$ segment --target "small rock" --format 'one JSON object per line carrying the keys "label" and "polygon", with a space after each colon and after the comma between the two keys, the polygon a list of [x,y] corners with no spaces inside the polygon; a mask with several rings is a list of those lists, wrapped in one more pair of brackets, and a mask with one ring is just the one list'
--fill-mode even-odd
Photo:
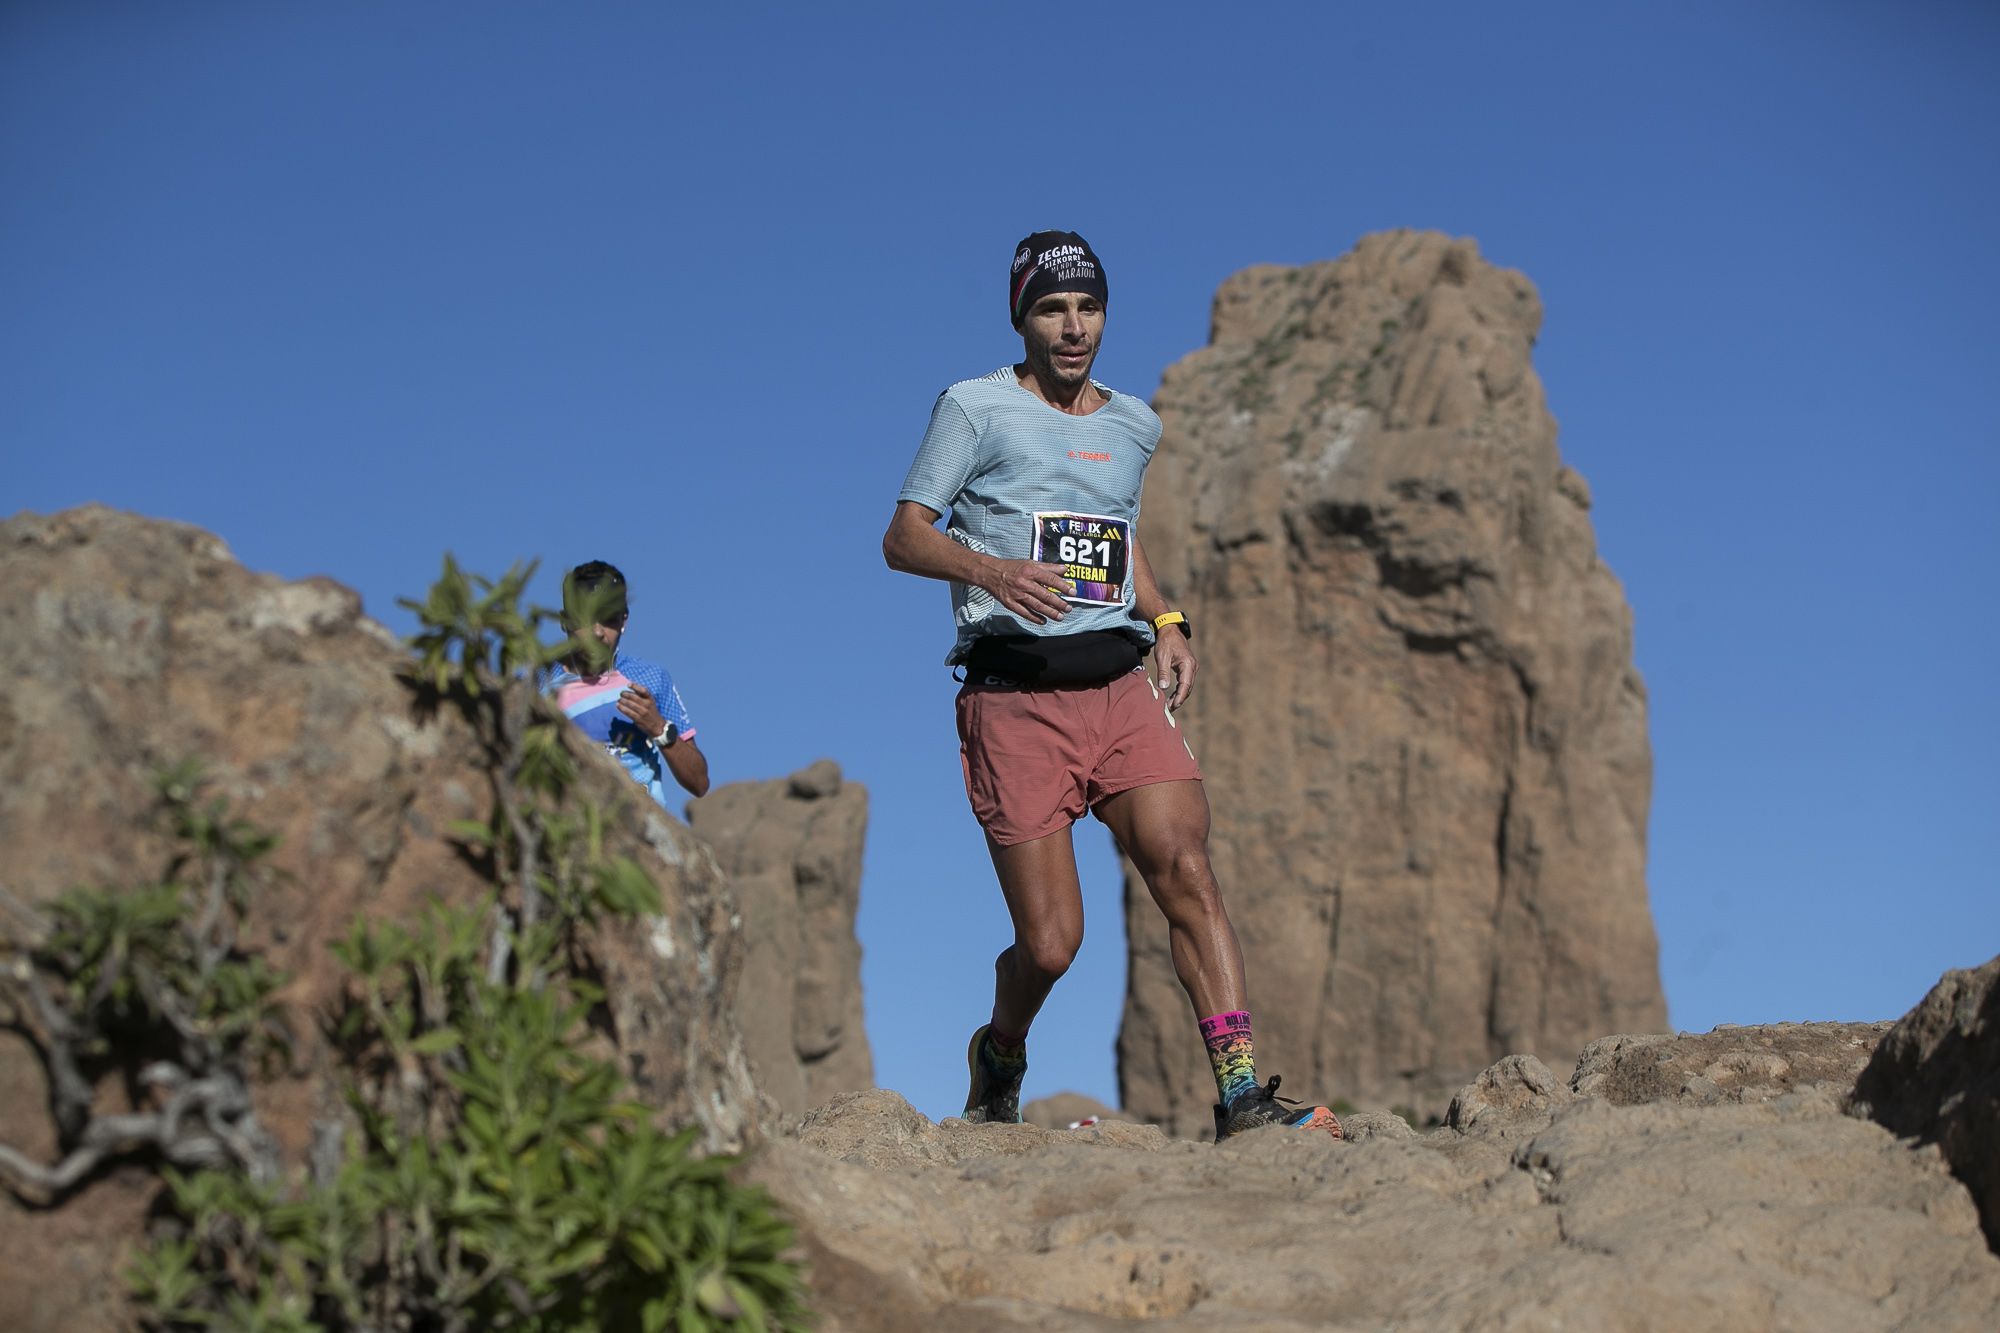
{"label": "small rock", "polygon": [[1575,1099],[1575,1095],[1534,1055],[1515,1054],[1492,1065],[1453,1098],[1446,1116],[1445,1125],[1462,1133],[1480,1132],[1508,1137],[1531,1135],[1549,1123],[1555,1109]]}
{"label": "small rock", "polygon": [[844,780],[839,766],[833,759],[823,758],[804,769],[794,773],[787,779],[789,794],[800,799],[813,800],[837,795]]}

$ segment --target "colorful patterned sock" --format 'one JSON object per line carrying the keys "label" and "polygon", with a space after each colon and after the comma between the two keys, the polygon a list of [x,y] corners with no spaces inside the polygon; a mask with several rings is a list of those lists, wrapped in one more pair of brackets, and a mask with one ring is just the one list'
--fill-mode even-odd
{"label": "colorful patterned sock", "polygon": [[1221,1104],[1227,1107],[1236,1096],[1257,1086],[1254,1062],[1251,1017],[1247,1011],[1229,1011],[1200,1020],[1200,1028],[1211,1059]]}
{"label": "colorful patterned sock", "polygon": [[1026,1062],[1025,1034],[1009,1033],[996,1026],[989,1025],[984,1045],[987,1059],[992,1063],[1005,1067]]}

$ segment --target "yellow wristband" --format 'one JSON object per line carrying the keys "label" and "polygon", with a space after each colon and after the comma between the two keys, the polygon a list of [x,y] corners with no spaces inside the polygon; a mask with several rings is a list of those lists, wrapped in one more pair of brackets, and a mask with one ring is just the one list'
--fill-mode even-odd
{"label": "yellow wristband", "polygon": [[1163,629],[1167,626],[1177,624],[1182,626],[1183,634],[1191,636],[1191,626],[1182,612],[1178,611],[1169,611],[1151,620],[1156,632]]}

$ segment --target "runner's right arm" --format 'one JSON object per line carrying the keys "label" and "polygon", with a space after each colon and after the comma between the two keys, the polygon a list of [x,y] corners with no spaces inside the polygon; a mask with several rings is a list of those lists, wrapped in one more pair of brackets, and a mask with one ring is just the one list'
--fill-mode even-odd
{"label": "runner's right arm", "polygon": [[1067,605],[1053,587],[1071,587],[1060,564],[1019,560],[1001,560],[972,551],[935,527],[941,513],[917,501],[899,501],[883,540],[883,555],[890,568],[924,577],[959,582],[983,588],[1013,614],[1036,625],[1065,616]]}

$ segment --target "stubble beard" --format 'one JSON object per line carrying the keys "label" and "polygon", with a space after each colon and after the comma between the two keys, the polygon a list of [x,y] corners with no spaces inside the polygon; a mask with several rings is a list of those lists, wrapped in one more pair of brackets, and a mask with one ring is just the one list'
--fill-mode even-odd
{"label": "stubble beard", "polygon": [[1055,358],[1062,347],[1060,343],[1045,348],[1038,371],[1045,374],[1052,383],[1072,388],[1088,382],[1091,370],[1094,366],[1096,347],[1090,348],[1090,354],[1079,368],[1072,370],[1064,368]]}

